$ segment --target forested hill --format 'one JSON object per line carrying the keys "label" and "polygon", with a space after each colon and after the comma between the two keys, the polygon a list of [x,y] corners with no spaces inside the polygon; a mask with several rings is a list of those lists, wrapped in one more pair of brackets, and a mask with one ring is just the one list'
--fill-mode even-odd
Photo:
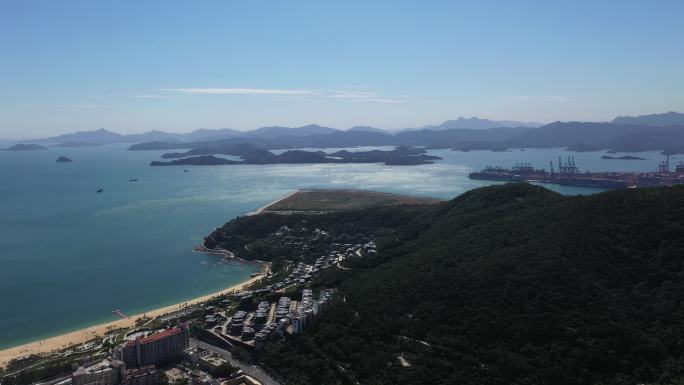
{"label": "forested hill", "polygon": [[[588,196],[564,197],[532,185],[511,184],[474,190],[440,205],[369,210],[358,214],[325,215],[306,220],[319,226],[343,221],[359,223],[361,227],[385,222],[383,233],[394,227],[392,239],[379,244],[378,257],[358,260],[350,271],[328,270],[316,285],[340,287],[336,306],[303,335],[269,347],[262,361],[283,375],[290,384],[346,383],[357,381],[362,384],[592,384],[682,383],[684,379],[684,269],[684,187],[677,187],[615,191]],[[271,220],[300,221],[302,217],[283,217]]]}

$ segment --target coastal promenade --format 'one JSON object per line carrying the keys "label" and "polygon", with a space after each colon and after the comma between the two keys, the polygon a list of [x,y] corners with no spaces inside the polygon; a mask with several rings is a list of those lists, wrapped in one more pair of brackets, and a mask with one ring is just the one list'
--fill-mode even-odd
{"label": "coastal promenade", "polygon": [[240,291],[261,278],[261,276],[256,276],[249,279],[241,283],[210,294],[172,305],[167,306],[131,316],[126,319],[122,319],[89,327],[61,335],[5,349],[0,351],[0,367],[4,367],[8,362],[14,359],[35,354],[43,354],[66,348],[72,345],[82,344],[95,338],[101,337],[114,330],[133,327],[138,320],[142,318],[154,318],[169,313],[180,310],[189,306],[204,302],[214,297],[236,291]]}

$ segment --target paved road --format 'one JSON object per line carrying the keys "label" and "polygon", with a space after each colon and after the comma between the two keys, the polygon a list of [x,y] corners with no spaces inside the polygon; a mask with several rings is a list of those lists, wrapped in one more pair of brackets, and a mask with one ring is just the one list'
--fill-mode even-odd
{"label": "paved road", "polygon": [[71,374],[64,376],[48,381],[34,383],[34,385],[52,385],[65,380],[71,378]]}
{"label": "paved road", "polygon": [[230,352],[226,350],[204,342],[194,339],[190,339],[190,345],[200,347],[200,348],[214,352],[222,356],[228,360],[232,366],[240,368],[244,372],[260,381],[265,385],[283,385],[276,380],[259,367],[245,363],[234,358]]}

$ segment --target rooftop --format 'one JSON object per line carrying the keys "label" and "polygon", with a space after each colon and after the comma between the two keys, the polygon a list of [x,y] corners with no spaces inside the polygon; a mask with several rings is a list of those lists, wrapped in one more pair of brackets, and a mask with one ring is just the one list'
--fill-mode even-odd
{"label": "rooftop", "polygon": [[174,327],[152,335],[134,340],[128,342],[127,345],[144,344],[149,343],[183,332],[183,329],[180,327]]}

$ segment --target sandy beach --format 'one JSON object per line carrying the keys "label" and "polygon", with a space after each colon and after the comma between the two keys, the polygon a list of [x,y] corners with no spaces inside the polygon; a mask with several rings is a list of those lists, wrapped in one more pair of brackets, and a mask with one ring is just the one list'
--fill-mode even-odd
{"label": "sandy beach", "polygon": [[83,329],[54,337],[17,346],[0,351],[0,367],[4,367],[10,360],[34,354],[48,353],[55,350],[63,349],[71,345],[81,344],[94,338],[103,336],[112,330],[131,327],[135,325],[136,320],[144,316],[152,318],[184,308],[188,306],[207,301],[216,296],[229,293],[233,291],[239,291],[263,277],[257,276],[238,284],[207,295],[195,298],[184,302],[171,305],[156,309],[143,313],[134,315],[129,318],[96,325]]}
{"label": "sandy beach", "polygon": [[284,196],[274,201],[269,203],[253,212],[248,213],[247,215],[249,216],[254,215],[258,215],[264,213],[269,207],[274,205],[284,200],[289,198],[294,195],[305,190],[295,190]]}

